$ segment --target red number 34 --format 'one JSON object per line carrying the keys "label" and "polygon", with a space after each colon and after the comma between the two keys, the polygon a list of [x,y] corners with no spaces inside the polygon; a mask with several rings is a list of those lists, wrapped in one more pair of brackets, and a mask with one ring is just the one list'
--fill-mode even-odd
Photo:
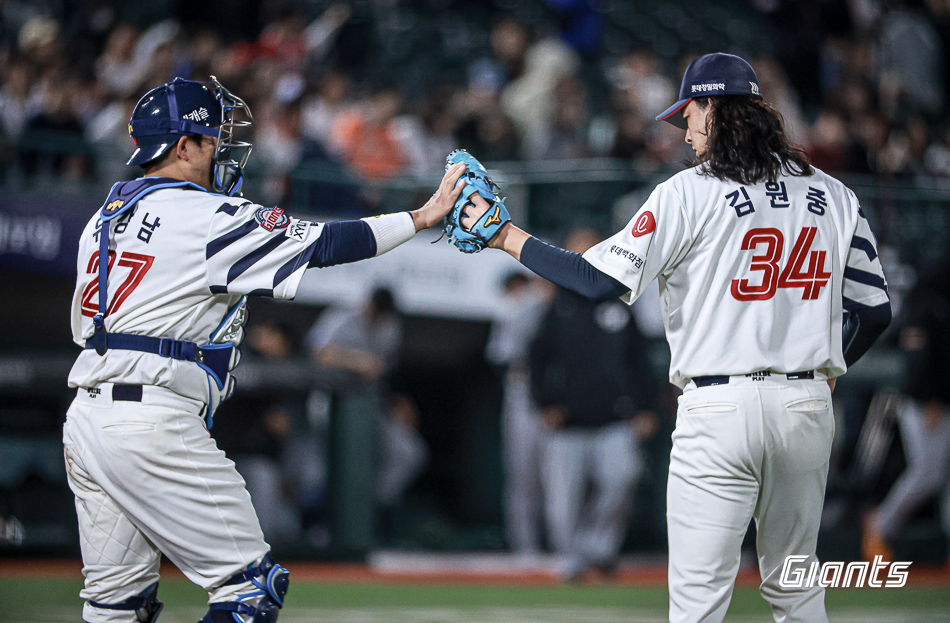
{"label": "red number 34", "polygon": [[[803,288],[802,300],[817,300],[821,288],[827,285],[831,273],[825,271],[826,251],[810,250],[817,232],[817,227],[803,227],[794,245],[787,264],[783,271],[779,266],[784,246],[784,236],[780,230],[773,228],[758,228],[749,230],[744,237],[741,248],[743,251],[764,247],[764,252],[752,256],[750,270],[762,272],[762,281],[756,285],[750,284],[750,280],[745,278],[733,279],[731,283],[731,294],[738,301],[770,300],[776,293],[778,288]],[[804,268],[807,259],[808,265]]]}

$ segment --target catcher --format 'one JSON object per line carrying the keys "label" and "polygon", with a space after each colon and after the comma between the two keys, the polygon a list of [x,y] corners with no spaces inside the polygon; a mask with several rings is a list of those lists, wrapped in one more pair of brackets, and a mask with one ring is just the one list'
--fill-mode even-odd
{"label": "catcher", "polygon": [[81,235],[71,316],[73,339],[82,349],[67,380],[78,392],[67,413],[63,436],[68,481],[75,495],[85,575],[83,620],[90,623],[155,623],[162,609],[158,593],[161,554],[165,554],[189,579],[209,593],[209,605],[201,623],[275,623],[289,586],[289,574],[272,556],[241,475],[208,434],[216,407],[231,394],[249,296],[293,299],[305,270],[378,257],[412,238],[417,231],[438,223],[454,204],[462,165],[451,169],[432,198],[418,210],[357,220],[320,223],[293,218],[278,207],[264,207],[239,197],[251,144],[237,139],[235,132],[253,123],[249,107],[213,77],[211,83],[177,79],[149,91],[134,108],[128,129],[136,148],[127,164],[142,168],[139,179],[115,183],[101,210],[92,215]]}

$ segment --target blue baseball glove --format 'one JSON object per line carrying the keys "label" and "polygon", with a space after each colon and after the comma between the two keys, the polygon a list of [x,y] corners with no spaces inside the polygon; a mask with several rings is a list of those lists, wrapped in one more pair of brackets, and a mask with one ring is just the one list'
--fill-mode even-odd
{"label": "blue baseball glove", "polygon": [[[466,169],[464,174],[458,183],[465,185],[453,208],[446,217],[445,232],[449,242],[465,253],[475,253],[485,248],[503,226],[511,220],[509,213],[504,204],[497,194],[499,188],[492,180],[484,166],[473,156],[463,149],[457,149],[449,154],[446,161],[446,171],[458,162],[464,162]],[[492,206],[483,214],[469,230],[464,228],[460,222],[466,207],[472,205],[471,198],[476,192]]]}

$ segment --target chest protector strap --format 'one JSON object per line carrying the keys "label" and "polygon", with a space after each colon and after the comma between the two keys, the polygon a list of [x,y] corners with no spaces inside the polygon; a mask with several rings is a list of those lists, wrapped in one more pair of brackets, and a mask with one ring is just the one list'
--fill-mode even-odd
{"label": "chest protector strap", "polygon": [[[114,184],[100,212],[101,224],[98,259],[98,311],[93,318],[94,335],[85,342],[85,349],[95,349],[99,355],[104,355],[108,349],[141,351],[178,360],[193,361],[209,374],[220,392],[225,390],[236,344],[232,342],[216,343],[201,345],[189,341],[121,333],[108,333],[104,323],[108,302],[107,284],[109,265],[108,258],[111,223],[133,207],[140,200],[151,192],[169,188],[189,188],[204,191],[201,187],[190,182],[166,178],[150,177]],[[221,325],[227,324],[243,306],[244,297],[231,311]],[[212,343],[221,330],[220,326],[212,337]]]}
{"label": "chest protector strap", "polygon": [[[94,348],[99,355],[104,355],[109,347],[109,336],[104,323],[108,301],[107,286],[109,265],[108,258],[111,225],[114,220],[128,211],[141,199],[151,192],[162,189],[187,187],[204,190],[191,182],[156,177],[139,179],[128,182],[119,182],[114,184],[100,212],[101,227],[99,242],[98,265],[98,313],[93,316],[94,336],[88,341],[85,348]],[[114,348],[124,348],[115,344]]]}

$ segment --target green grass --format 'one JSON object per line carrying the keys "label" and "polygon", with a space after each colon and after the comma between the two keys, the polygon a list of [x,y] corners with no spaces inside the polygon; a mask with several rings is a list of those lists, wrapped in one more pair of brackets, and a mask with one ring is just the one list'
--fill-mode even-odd
{"label": "green grass", "polygon": [[[563,623],[664,621],[667,605],[667,592],[660,588],[634,588],[626,586],[499,586],[315,584],[297,582],[292,584],[280,622],[363,623],[389,622],[408,623],[502,622]],[[828,591],[826,603],[832,620],[912,623],[950,621],[950,590],[905,588],[901,589],[841,589]],[[0,579],[0,622],[23,623],[69,621],[78,623],[82,604],[78,596],[80,580]],[[160,623],[194,623],[205,611],[206,594],[190,583],[179,580],[162,581],[160,597],[167,605]],[[735,592],[728,621],[771,621],[768,607],[754,589],[740,589]]]}

